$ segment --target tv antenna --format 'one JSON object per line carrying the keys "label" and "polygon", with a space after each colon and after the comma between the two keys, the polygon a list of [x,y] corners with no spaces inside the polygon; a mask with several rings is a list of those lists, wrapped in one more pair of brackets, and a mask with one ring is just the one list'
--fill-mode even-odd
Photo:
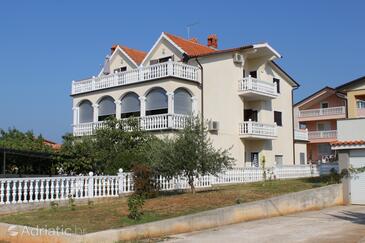
{"label": "tv antenna", "polygon": [[191,27],[192,27],[199,24],[199,22],[195,22],[191,24],[189,24],[186,26],[187,30],[187,39],[190,39],[190,33]]}

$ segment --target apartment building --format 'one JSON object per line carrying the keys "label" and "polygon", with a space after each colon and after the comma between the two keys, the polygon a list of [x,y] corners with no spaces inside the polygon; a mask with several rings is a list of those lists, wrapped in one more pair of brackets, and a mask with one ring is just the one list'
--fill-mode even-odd
{"label": "apartment building", "polygon": [[199,115],[207,120],[212,141],[217,148],[231,148],[231,154],[235,158],[237,166],[258,166],[264,158],[267,166],[275,164],[294,164],[294,133],[293,129],[292,92],[299,84],[274,62],[282,56],[267,43],[252,44],[228,49],[218,49],[218,39],[216,35],[209,35],[206,44],[200,43],[194,38],[188,40],[178,36],[163,32],[148,52],[141,51],[121,45],[114,45],[111,49],[111,54],[106,58],[104,67],[96,77],[72,82],[73,116],[73,132],[75,136],[91,135],[95,129],[101,126],[106,117],[111,116],[122,119],[132,116],[139,117],[141,128],[160,136],[170,134],[184,127],[184,123],[190,115]]}
{"label": "apartment building", "polygon": [[294,106],[295,122],[295,127],[296,131],[308,130],[307,158],[310,163],[325,162],[336,160],[335,151],[332,150],[330,144],[337,141],[337,121],[342,119],[351,118],[356,118],[365,117],[365,76],[344,84],[335,88],[325,87],[295,104]]}

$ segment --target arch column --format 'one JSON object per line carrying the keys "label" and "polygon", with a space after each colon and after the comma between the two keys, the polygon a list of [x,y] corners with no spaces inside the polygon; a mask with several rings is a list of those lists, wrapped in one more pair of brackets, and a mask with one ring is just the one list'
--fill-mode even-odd
{"label": "arch column", "polygon": [[121,108],[121,101],[119,100],[118,100],[114,101],[114,102],[116,106],[116,112],[115,114],[117,119],[121,119],[121,111],[122,113]]}
{"label": "arch column", "polygon": [[99,107],[99,106],[98,104],[94,104],[92,105],[93,109],[93,122],[98,122]]}
{"label": "arch column", "polygon": [[198,100],[196,96],[192,96],[194,97],[191,97],[192,103],[192,114],[193,116],[197,116],[198,114],[198,104],[197,100]]}
{"label": "arch column", "polygon": [[73,125],[75,125],[79,124],[79,107],[74,107],[72,108],[73,112]]}
{"label": "arch column", "polygon": [[166,94],[168,97],[168,114],[174,114],[174,93],[172,92],[166,92]]}
{"label": "arch column", "polygon": [[146,116],[146,98],[145,96],[141,96],[140,98],[139,96],[140,104],[140,116],[142,117]]}

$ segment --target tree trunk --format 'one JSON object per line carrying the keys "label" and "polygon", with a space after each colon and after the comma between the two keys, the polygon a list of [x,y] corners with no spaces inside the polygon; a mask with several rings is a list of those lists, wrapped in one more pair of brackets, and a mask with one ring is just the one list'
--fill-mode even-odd
{"label": "tree trunk", "polygon": [[192,195],[193,194],[197,193],[196,192],[194,184],[194,180],[193,177],[188,177],[188,182],[191,188]]}

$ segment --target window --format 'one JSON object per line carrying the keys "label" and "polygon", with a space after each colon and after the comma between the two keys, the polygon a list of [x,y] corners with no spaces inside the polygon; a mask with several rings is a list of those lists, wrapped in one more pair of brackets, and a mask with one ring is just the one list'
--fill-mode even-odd
{"label": "window", "polygon": [[250,71],[249,75],[254,78],[257,78],[257,71]]}
{"label": "window", "polygon": [[86,101],[82,101],[79,106],[79,123],[84,123],[93,122],[93,109],[92,104],[90,101],[84,100]]}
{"label": "window", "polygon": [[154,89],[150,91],[146,97],[146,115],[168,114],[168,100],[165,89],[159,88],[154,88]]}
{"label": "window", "polygon": [[115,116],[116,106],[114,102],[114,99],[108,96],[106,97],[104,97],[99,103],[98,121],[103,121],[107,119],[109,117]]}
{"label": "window", "polygon": [[150,60],[150,65],[154,65],[155,64],[167,62],[171,59],[172,61],[174,60],[174,56],[167,56],[169,57],[165,57],[157,59]]}
{"label": "window", "polygon": [[331,147],[330,144],[326,143],[328,144],[318,144],[318,154],[322,156],[331,155],[332,153]]}
{"label": "window", "polygon": [[278,126],[282,126],[282,112],[276,111],[274,111],[274,121],[277,125]]}
{"label": "window", "polygon": [[303,165],[305,164],[305,154],[306,153],[302,152],[300,154],[300,164]]}
{"label": "window", "polygon": [[325,108],[329,108],[329,103],[327,102],[321,102],[320,104],[320,108],[325,109]]}
{"label": "window", "polygon": [[282,166],[283,164],[283,155],[275,155],[275,162],[277,166]]}
{"label": "window", "polygon": [[307,127],[308,126],[304,123],[299,123],[299,129],[306,129]]}
{"label": "window", "polygon": [[125,66],[126,67],[122,67],[114,69],[114,73],[124,72],[127,71],[127,67]]}
{"label": "window", "polygon": [[191,115],[192,113],[192,98],[189,92],[182,88],[178,88],[174,93],[174,113],[178,114]]}
{"label": "window", "polygon": [[317,131],[327,131],[331,130],[331,123],[329,122],[320,122],[322,123],[317,123]]}
{"label": "window", "polygon": [[245,109],[244,112],[244,121],[249,121],[249,120],[257,122],[258,120],[258,114],[257,110],[247,109]]}
{"label": "window", "polygon": [[357,108],[362,109],[364,109],[365,107],[365,101],[361,100],[357,100]]}
{"label": "window", "polygon": [[135,117],[139,117],[140,115],[140,103],[138,95],[134,93],[129,93],[123,97],[121,101],[121,118]]}
{"label": "window", "polygon": [[273,79],[273,83],[275,84],[276,82],[277,89],[277,93],[280,93],[280,79],[274,78]]}

